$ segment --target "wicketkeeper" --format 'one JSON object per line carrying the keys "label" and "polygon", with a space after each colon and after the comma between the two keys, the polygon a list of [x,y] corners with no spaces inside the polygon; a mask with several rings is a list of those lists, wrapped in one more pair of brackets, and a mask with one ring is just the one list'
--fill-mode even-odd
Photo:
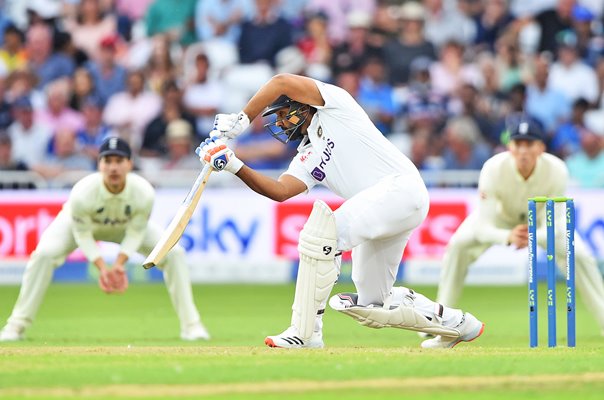
{"label": "wicketkeeper", "polygon": [[[149,220],[155,196],[153,186],[141,176],[132,173],[131,149],[127,142],[117,137],[105,139],[99,150],[98,172],[84,178],[75,184],[66,203],[55,219],[44,232],[26,267],[19,296],[7,324],[0,333],[0,341],[16,341],[24,338],[24,331],[33,321],[52,278],[54,269],[63,264],[67,256],[78,247],[99,270],[99,286],[106,293],[124,292],[129,287],[124,265],[135,251],[147,256],[161,236],[161,229]],[[159,268],[163,270],[165,283],[174,307],[180,320],[181,336],[183,340],[209,339],[209,334],[201,322],[199,314],[194,303],[184,249],[175,245]],[[120,244],[120,250],[112,267],[105,264],[96,241],[105,241]]]}
{"label": "wicketkeeper", "polygon": [[299,238],[300,259],[290,327],[280,334],[264,339],[268,347],[311,348],[323,347],[322,316],[331,291],[339,275],[341,252],[352,249],[352,277],[358,293],[335,294],[330,301],[331,307],[352,317],[364,325],[375,328],[392,327],[432,333],[438,336],[421,344],[425,347],[452,347],[460,342],[473,340],[483,332],[484,325],[471,314],[437,304],[411,289],[393,286],[402,255],[410,234],[426,217],[429,204],[428,192],[415,166],[384,137],[350,94],[341,88],[301,76],[283,74],[274,77],[256,93],[239,114],[218,114],[215,121],[216,135],[235,139],[266,108],[262,116],[271,116],[275,120],[265,125],[277,139],[284,142],[299,141],[298,153],[285,173],[275,180],[245,166],[219,138],[214,137],[201,144],[198,153],[203,162],[209,162],[216,170],[225,170],[235,174],[255,192],[281,202],[319,185],[326,186],[346,200],[335,213],[323,201],[317,200]]}
{"label": "wicketkeeper", "polygon": [[[458,303],[469,267],[490,247],[497,244],[524,248],[528,246],[527,199],[538,196],[555,197],[565,196],[568,179],[568,169],[562,160],[546,152],[541,129],[534,121],[521,115],[513,115],[508,118],[509,150],[496,155],[486,162],[481,171],[478,188],[480,197],[478,208],[467,217],[450,240],[445,253],[437,298],[440,303],[453,307]],[[587,307],[597,320],[604,336],[604,285],[595,260],[579,236],[575,236],[576,284]],[[561,270],[565,269],[566,250],[565,223],[559,222],[556,226],[556,259]],[[543,249],[546,245],[546,230],[544,205],[539,203],[537,211],[537,242]],[[565,221],[565,207],[556,206],[555,221]]]}

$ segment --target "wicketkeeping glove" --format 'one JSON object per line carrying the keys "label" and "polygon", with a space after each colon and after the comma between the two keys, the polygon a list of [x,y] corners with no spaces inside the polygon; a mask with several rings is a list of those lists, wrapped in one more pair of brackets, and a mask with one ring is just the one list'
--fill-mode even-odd
{"label": "wicketkeeping glove", "polygon": [[217,114],[215,118],[214,125],[214,130],[219,131],[219,137],[225,137],[231,139],[233,139],[240,135],[250,124],[248,116],[242,111],[237,114]]}
{"label": "wicketkeeping glove", "polygon": [[202,164],[209,163],[215,170],[220,171],[225,170],[234,174],[235,174],[243,167],[244,163],[236,157],[233,151],[227,147],[225,143],[221,139],[216,136],[212,136],[211,138],[207,139],[196,149],[196,153],[199,157]]}

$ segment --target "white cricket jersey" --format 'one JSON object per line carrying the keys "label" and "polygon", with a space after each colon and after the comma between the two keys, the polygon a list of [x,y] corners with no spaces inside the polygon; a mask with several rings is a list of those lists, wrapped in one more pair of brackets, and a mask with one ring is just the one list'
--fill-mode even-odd
{"label": "white cricket jersey", "polygon": [[308,143],[300,145],[296,156],[285,173],[291,175],[304,182],[309,190],[317,184],[324,185],[343,198],[348,199],[363,190],[375,184],[381,179],[390,175],[410,176],[421,179],[418,171],[414,164],[391,143],[375,126],[365,112],[349,93],[343,89],[320,81],[315,82],[325,102],[324,106],[311,105],[317,110],[308,128]]}
{"label": "white cricket jersey", "polygon": [[121,238],[120,251],[129,257],[138,250],[145,236],[148,221],[154,201],[154,190],[150,183],[143,178],[133,173],[128,174],[125,187],[121,193],[115,194],[108,191],[103,182],[102,175],[97,172],[82,179],[74,185],[68,200],[64,205],[61,213],[68,213],[72,220],[74,237],[79,247],[91,262],[101,256],[96,241],[115,241]]}
{"label": "white cricket jersey", "polygon": [[[480,174],[479,183],[480,201],[478,210],[480,237],[483,242],[506,244],[509,234],[509,229],[517,225],[527,223],[528,199],[532,197],[541,196],[556,197],[565,195],[568,178],[568,170],[562,160],[548,153],[544,153],[538,158],[536,166],[532,174],[525,180],[519,173],[516,167],[515,160],[509,152],[504,152],[494,156],[485,162]],[[543,204],[538,204],[537,217],[537,223],[542,229],[544,217]],[[556,217],[559,222],[565,219],[559,219],[559,211],[557,208]]]}

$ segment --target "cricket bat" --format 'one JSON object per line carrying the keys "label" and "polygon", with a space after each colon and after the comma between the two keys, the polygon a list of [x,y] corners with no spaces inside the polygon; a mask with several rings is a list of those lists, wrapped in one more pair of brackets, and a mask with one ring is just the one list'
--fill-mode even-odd
{"label": "cricket bat", "polygon": [[154,267],[161,261],[180,239],[196,208],[213,168],[207,163],[198,176],[193,186],[168,226],[164,231],[160,239],[155,246],[144,262],[143,267],[147,269]]}

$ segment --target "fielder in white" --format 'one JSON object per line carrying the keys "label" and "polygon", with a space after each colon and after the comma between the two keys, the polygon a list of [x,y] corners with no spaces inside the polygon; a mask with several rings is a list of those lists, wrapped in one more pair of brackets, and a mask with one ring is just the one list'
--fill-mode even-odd
{"label": "fielder in white", "polygon": [[[524,248],[528,246],[527,202],[528,198],[539,196],[557,197],[566,195],[568,172],[564,162],[551,154],[546,153],[541,131],[535,123],[520,116],[511,116],[510,137],[508,151],[496,155],[487,161],[482,168],[479,180],[480,199],[478,208],[467,217],[450,240],[445,253],[437,298],[439,302],[448,306],[454,306],[458,303],[469,266],[492,245],[498,244]],[[575,236],[576,284],[586,305],[596,318],[604,335],[604,285],[595,260],[580,237]],[[556,256],[560,270],[565,268],[566,253],[565,240],[565,223],[557,222],[556,227]],[[537,207],[537,239],[539,247],[546,248],[546,230],[544,205],[540,203]],[[557,204],[555,220],[565,222],[565,207]]]}
{"label": "fielder in white", "polygon": [[[316,185],[324,185],[346,200],[335,213],[323,201],[316,201],[299,239],[300,260],[292,313],[291,326],[282,333],[265,339],[267,346],[289,348],[323,348],[322,316],[332,288],[340,273],[340,253],[352,249],[352,277],[358,292],[334,295],[329,302],[331,307],[352,317],[364,325],[375,328],[392,327],[431,333],[440,336],[423,342],[422,347],[450,348],[462,341],[470,341],[481,335],[485,326],[471,314],[437,304],[411,289],[393,286],[402,255],[411,232],[422,223],[428,211],[429,203],[428,192],[415,166],[382,135],[356,101],[344,89],[301,76],[282,74],[274,77],[260,89],[239,114],[218,114],[215,123],[215,137],[204,141],[197,150],[202,161],[211,163],[216,170],[225,170],[235,174],[254,191],[276,201],[283,201],[309,190]],[[245,166],[218,137],[235,138],[267,107],[262,116],[275,115],[276,121],[266,125],[276,138],[284,142],[300,140],[298,152],[285,173],[275,180]]]}
{"label": "fielder in white", "polygon": [[[112,136],[100,146],[98,167],[100,171],[84,178],[74,185],[68,200],[56,218],[44,232],[26,267],[19,296],[7,324],[0,333],[0,341],[16,341],[24,338],[24,331],[33,321],[52,278],[53,272],[74,249],[80,248],[88,260],[99,269],[99,286],[106,293],[123,292],[127,289],[128,281],[124,266],[131,255],[137,251],[146,256],[161,236],[161,229],[148,220],[153,206],[154,190],[150,183],[132,172],[131,150],[126,141]],[[184,250],[177,245],[168,255],[160,267],[164,273],[164,279],[174,307],[180,320],[181,336],[183,340],[209,339],[209,335],[202,323],[193,299]],[[121,244],[114,266],[108,267],[102,257],[96,241],[105,241]]]}

